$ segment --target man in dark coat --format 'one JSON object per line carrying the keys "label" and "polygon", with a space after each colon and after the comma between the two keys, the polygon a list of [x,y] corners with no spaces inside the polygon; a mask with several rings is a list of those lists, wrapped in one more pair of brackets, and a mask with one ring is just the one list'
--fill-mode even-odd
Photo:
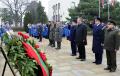
{"label": "man in dark coat", "polygon": [[87,28],[85,24],[83,23],[83,19],[81,17],[77,19],[78,26],[77,26],[75,35],[75,39],[78,49],[79,55],[80,56],[75,59],[81,59],[81,61],[85,61],[86,59],[85,45],[87,44],[87,38],[86,40],[87,34]]}
{"label": "man in dark coat", "polygon": [[70,56],[76,56],[77,46],[75,40],[75,35],[77,24],[77,20],[73,20],[72,23],[72,25],[70,29],[70,39],[71,45],[72,55]]}
{"label": "man in dark coat", "polygon": [[49,21],[47,25],[48,29],[48,36],[47,37],[49,40],[49,46],[51,46],[51,40],[49,38],[50,30],[51,25],[51,21]]}
{"label": "man in dark coat", "polygon": [[116,60],[116,54],[119,49],[120,43],[119,45],[120,39],[120,33],[119,29],[116,29],[115,27],[116,23],[113,21],[109,21],[107,25],[107,27],[105,31],[104,47],[106,50],[107,64],[107,68],[105,68],[105,70],[109,70],[111,72],[115,72],[117,67]]}
{"label": "man in dark coat", "polygon": [[101,19],[100,18],[96,18],[95,20],[95,24],[91,27],[93,27],[93,42],[92,49],[94,54],[95,52],[95,62],[92,62],[97,64],[95,65],[98,65],[102,63],[103,47],[104,40],[104,36],[102,28],[104,27],[101,23]]}

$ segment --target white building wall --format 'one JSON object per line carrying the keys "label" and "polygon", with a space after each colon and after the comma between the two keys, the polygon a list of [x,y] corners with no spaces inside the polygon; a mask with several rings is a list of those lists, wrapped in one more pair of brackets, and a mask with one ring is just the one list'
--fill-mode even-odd
{"label": "white building wall", "polygon": [[66,21],[66,17],[69,17],[69,13],[68,10],[69,8],[74,7],[74,6],[73,2],[75,2],[75,6],[77,6],[80,0],[50,0],[48,4],[48,13],[47,14],[50,21],[54,20],[53,19],[53,5],[55,5],[59,3],[60,3],[60,14],[61,18],[60,16],[60,21]]}

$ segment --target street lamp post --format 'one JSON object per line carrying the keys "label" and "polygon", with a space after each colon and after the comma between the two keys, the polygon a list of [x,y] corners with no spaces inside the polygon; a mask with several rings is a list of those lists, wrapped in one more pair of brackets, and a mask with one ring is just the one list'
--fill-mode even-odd
{"label": "street lamp post", "polygon": [[101,0],[99,0],[99,19],[101,16]]}
{"label": "street lamp post", "polygon": [[108,21],[110,18],[110,5],[109,0],[108,1]]}
{"label": "street lamp post", "polygon": [[74,9],[76,7],[75,4],[77,3],[73,2],[72,2],[74,6]]}

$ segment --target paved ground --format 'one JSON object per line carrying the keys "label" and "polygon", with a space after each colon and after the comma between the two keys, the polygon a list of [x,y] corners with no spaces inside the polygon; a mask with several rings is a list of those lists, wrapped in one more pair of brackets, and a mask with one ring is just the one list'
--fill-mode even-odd
{"label": "paved ground", "polygon": [[[119,76],[120,74],[120,50],[117,54],[117,59],[118,57],[117,61],[118,67],[116,72],[114,73],[110,73],[107,71],[103,70],[104,68],[105,66],[106,68],[106,60],[105,53],[104,51],[103,64],[101,65],[96,65],[92,63],[94,60],[94,55],[91,50],[92,38],[90,35],[88,38],[88,45],[86,46],[87,56],[87,60],[84,62],[82,62],[79,60],[74,59],[77,57],[71,57],[70,54],[71,54],[70,45],[69,41],[68,41],[65,39],[63,39],[62,45],[62,49],[60,50],[55,50],[55,49],[48,46],[48,40],[45,40],[45,38],[41,44],[40,42],[41,46],[41,49],[44,50],[45,50],[46,55],[47,53],[48,62],[53,65],[53,76]],[[4,57],[3,59],[2,55],[0,55],[0,76],[1,76],[1,71],[3,67],[4,61]],[[5,76],[12,76],[11,71],[10,73],[9,69],[7,69],[6,74]]]}

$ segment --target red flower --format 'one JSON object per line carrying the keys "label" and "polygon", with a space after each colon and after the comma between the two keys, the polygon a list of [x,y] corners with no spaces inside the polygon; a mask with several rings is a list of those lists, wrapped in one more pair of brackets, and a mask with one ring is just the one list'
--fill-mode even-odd
{"label": "red flower", "polygon": [[18,35],[22,36],[24,39],[28,39],[30,37],[28,35],[21,33],[23,32],[18,32]]}
{"label": "red flower", "polygon": [[24,34],[22,32],[18,32],[18,35],[22,36]]}
{"label": "red flower", "polygon": [[36,44],[34,47],[37,48],[39,48],[39,45]]}
{"label": "red flower", "polygon": [[29,36],[25,34],[24,33],[22,37],[25,39],[28,39],[29,37]]}
{"label": "red flower", "polygon": [[39,52],[39,53],[41,57],[44,62],[47,60],[45,53]]}

